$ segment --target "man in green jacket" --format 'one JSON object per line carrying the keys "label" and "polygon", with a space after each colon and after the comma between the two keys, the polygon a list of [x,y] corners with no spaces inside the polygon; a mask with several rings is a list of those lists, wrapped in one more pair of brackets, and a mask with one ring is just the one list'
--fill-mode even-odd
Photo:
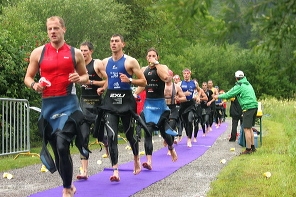
{"label": "man in green jacket", "polygon": [[252,130],[252,126],[254,126],[257,112],[258,104],[254,90],[251,84],[250,84],[242,71],[239,70],[235,72],[235,76],[236,80],[235,86],[226,93],[214,96],[215,99],[219,98],[224,99],[228,99],[237,96],[237,98],[242,108],[243,112],[243,124],[246,141],[246,150],[241,153],[242,154],[250,154],[256,151],[256,149],[254,145],[254,134]]}

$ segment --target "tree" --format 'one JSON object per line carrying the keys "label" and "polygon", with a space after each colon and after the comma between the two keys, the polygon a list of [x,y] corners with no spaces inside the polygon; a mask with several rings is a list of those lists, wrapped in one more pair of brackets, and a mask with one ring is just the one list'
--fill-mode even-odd
{"label": "tree", "polygon": [[26,0],[19,4],[19,7],[24,7],[26,12],[29,12],[32,16],[31,20],[41,22],[43,23],[37,31],[44,31],[46,18],[55,15],[61,16],[66,22],[67,31],[65,36],[67,43],[73,46],[79,47],[82,42],[87,40],[93,43],[95,47],[94,56],[95,57],[100,59],[110,55],[109,40],[112,34],[119,33],[125,36],[129,35],[130,20],[129,19],[130,11],[124,6],[116,3],[112,0],[96,1],[98,0],[87,0],[83,1],[75,0],[51,0],[50,5],[47,0],[41,0],[37,1],[33,0]]}

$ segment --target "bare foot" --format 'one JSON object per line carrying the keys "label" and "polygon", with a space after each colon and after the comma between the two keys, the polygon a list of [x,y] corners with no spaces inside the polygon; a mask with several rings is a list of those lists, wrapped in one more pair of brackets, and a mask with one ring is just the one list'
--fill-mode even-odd
{"label": "bare foot", "polygon": [[192,146],[191,139],[187,139],[187,147],[191,148]]}
{"label": "bare foot", "polygon": [[77,178],[79,180],[87,180],[88,178],[88,174],[87,176],[84,172],[84,174],[77,175],[76,179]]}
{"label": "bare foot", "polygon": [[143,167],[149,170],[153,170],[152,169],[151,163],[145,162],[142,164]]}
{"label": "bare foot", "polygon": [[76,192],[76,188],[73,184],[71,187],[72,188],[64,188],[63,191],[63,197],[73,197]]}
{"label": "bare foot", "polygon": [[113,182],[119,182],[120,181],[119,172],[118,168],[113,168],[113,176],[110,177],[110,181]]}
{"label": "bare foot", "polygon": [[141,163],[138,155],[137,158],[135,155],[134,162],[134,169],[133,174],[136,175],[140,173],[141,171]]}
{"label": "bare foot", "polygon": [[173,163],[174,162],[177,161],[178,157],[176,152],[175,149],[171,149],[173,150],[169,150],[170,154],[172,158]]}

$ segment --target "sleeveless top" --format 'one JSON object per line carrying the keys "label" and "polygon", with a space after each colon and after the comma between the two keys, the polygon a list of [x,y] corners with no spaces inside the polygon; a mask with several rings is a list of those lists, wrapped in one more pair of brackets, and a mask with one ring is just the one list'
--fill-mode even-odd
{"label": "sleeveless top", "polygon": [[191,95],[187,96],[186,97],[187,100],[189,100],[193,99],[194,91],[196,89],[196,85],[194,81],[192,80],[188,81],[184,81],[184,79],[181,83],[181,88],[183,92],[189,91],[190,93],[191,91]]}
{"label": "sleeveless top", "polygon": [[74,83],[69,81],[69,74],[74,73],[76,65],[74,48],[70,46],[65,43],[62,47],[57,50],[48,42],[44,47],[39,61],[40,75],[41,77],[45,77],[47,80],[51,82],[51,86],[43,90],[42,97],[66,96],[67,95],[76,94],[76,89]]}
{"label": "sleeveless top", "polygon": [[[100,97],[97,93],[97,88],[100,86],[92,85],[82,85],[81,88],[82,86],[81,92],[81,96],[84,98],[88,97],[92,98],[96,97]],[[90,63],[87,65],[86,66],[87,72],[88,70],[89,80],[102,81],[102,78],[99,77],[95,71],[94,67],[94,63],[95,61],[93,58]]]}
{"label": "sleeveless top", "polygon": [[165,82],[163,82],[157,74],[157,70],[156,67],[152,68],[149,67],[149,66],[145,69],[144,73],[145,79],[146,77],[147,84],[145,88],[146,92],[146,98],[164,98],[164,94]]}
{"label": "sleeveless top", "polygon": [[126,55],[123,55],[119,60],[115,61],[110,57],[107,64],[106,68],[106,72],[108,77],[108,89],[115,90],[119,89],[122,90],[131,90],[131,86],[130,83],[127,83],[121,82],[120,77],[120,73],[126,74],[128,78],[133,77],[129,74],[128,74],[125,68],[125,65]]}

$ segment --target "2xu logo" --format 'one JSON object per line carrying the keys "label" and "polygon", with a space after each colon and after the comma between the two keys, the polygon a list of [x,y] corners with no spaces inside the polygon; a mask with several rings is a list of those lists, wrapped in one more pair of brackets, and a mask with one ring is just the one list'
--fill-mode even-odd
{"label": "2xu logo", "polygon": [[125,94],[121,94],[114,93],[110,94],[110,97],[113,98],[121,98],[125,97]]}

